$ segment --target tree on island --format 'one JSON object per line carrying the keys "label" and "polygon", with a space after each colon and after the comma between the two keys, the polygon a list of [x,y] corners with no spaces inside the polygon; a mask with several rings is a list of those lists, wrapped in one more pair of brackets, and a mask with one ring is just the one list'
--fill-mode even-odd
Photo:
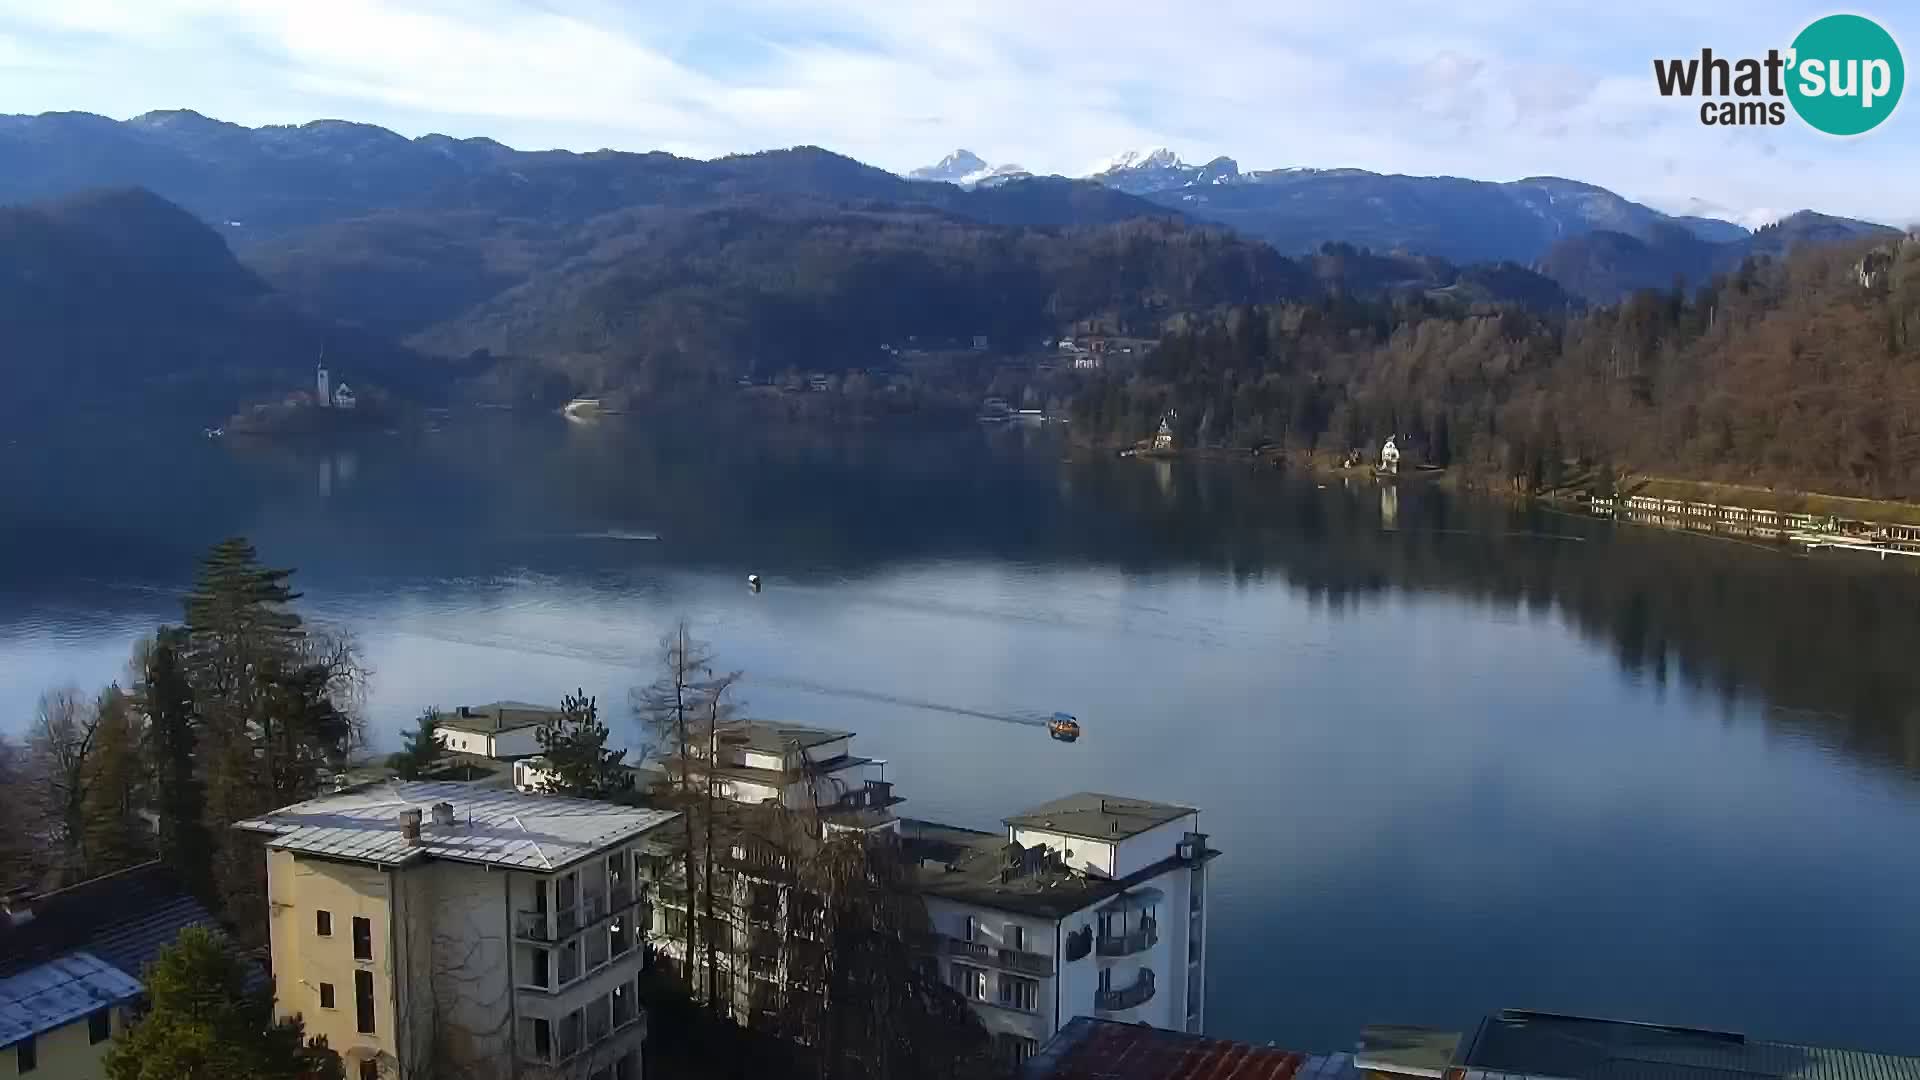
{"label": "tree on island", "polygon": [[103,1059],[108,1080],[343,1080],[344,1072],[339,1058],[322,1037],[306,1039],[300,1018],[275,1021],[270,997],[248,990],[249,970],[224,937],[203,927],[185,929],[174,943],[163,950],[145,973],[148,1010]]}
{"label": "tree on island", "polygon": [[539,727],[538,738],[546,763],[547,774],[541,785],[543,792],[593,799],[606,799],[631,788],[631,778],[624,765],[626,750],[608,750],[606,744],[610,730],[598,719],[597,700],[578,690],[564,698],[559,715]]}

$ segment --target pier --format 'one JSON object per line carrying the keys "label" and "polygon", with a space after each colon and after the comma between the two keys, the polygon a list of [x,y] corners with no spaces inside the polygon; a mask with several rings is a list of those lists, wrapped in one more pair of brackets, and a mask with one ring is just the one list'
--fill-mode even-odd
{"label": "pier", "polygon": [[1805,550],[1843,550],[1878,554],[1883,560],[1889,556],[1920,557],[1920,526],[1879,522],[1741,506],[1639,496],[1596,496],[1587,501],[1592,514],[1641,525],[1795,545]]}

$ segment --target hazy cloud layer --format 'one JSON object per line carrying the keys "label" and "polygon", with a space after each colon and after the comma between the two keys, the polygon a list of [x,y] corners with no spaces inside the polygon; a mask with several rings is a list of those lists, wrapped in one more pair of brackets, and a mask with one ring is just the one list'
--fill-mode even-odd
{"label": "hazy cloud layer", "polygon": [[[1920,164],[1920,123],[1910,105],[1866,139],[1835,141],[1802,128],[1702,128],[1691,103],[1657,97],[1651,58],[1695,54],[1704,44],[1736,57],[1783,45],[1825,5],[1768,0],[1562,2],[1558,0],[1386,0],[1346,3],[1222,0],[1193,5],[1139,2],[735,0],[614,4],[600,0],[126,0],[0,0],[0,107],[9,111],[88,110],[119,117],[182,106],[250,125],[331,117],[375,122],[407,134],[487,135],[520,147],[659,149],[699,156],[812,142],[897,171],[934,161],[958,145],[1039,171],[1083,174],[1119,150],[1166,145],[1192,161],[1230,153],[1247,169],[1309,164],[1500,179],[1547,173],[1588,180],[1669,209],[1716,212],[1752,221],[1806,206],[1901,223],[1920,218],[1920,199],[1904,181]],[[1920,40],[1920,12],[1882,9],[1871,13],[1905,41]]]}

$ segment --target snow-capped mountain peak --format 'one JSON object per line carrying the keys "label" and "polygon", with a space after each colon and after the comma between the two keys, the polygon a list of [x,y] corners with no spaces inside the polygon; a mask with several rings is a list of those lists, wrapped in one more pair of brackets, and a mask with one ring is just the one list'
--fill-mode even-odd
{"label": "snow-capped mountain peak", "polygon": [[962,187],[970,187],[987,182],[998,182],[1013,178],[1030,175],[1023,167],[1010,163],[991,165],[977,155],[965,149],[957,149],[936,164],[915,169],[907,174],[908,179],[952,183]]}
{"label": "snow-capped mountain peak", "polygon": [[1168,148],[1161,147],[1150,150],[1130,150],[1112,157],[1100,172],[1110,173],[1125,170],[1168,169],[1181,168],[1183,164],[1177,154]]}

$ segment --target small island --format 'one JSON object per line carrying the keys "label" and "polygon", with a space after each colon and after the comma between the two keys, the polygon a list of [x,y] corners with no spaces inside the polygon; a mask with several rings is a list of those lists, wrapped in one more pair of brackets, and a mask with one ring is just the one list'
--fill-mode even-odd
{"label": "small island", "polygon": [[221,434],[261,437],[298,437],[383,429],[391,426],[392,410],[384,395],[378,393],[358,394],[345,382],[333,383],[323,357],[316,365],[314,390],[294,392],[277,401],[258,403],[243,408],[227,421]]}

